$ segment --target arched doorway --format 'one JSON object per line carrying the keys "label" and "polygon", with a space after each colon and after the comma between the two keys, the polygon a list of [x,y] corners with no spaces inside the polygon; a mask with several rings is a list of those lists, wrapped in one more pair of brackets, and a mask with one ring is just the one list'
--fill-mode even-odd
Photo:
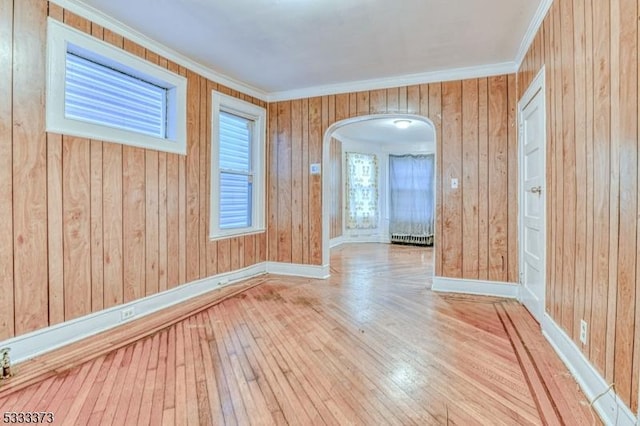
{"label": "arched doorway", "polygon": [[[388,114],[375,114],[350,118],[339,121],[331,125],[326,131],[323,137],[322,150],[322,195],[323,199],[322,206],[322,264],[327,267],[330,262],[330,220],[331,214],[329,201],[332,189],[330,183],[331,175],[329,172],[331,165],[331,153],[330,151],[331,141],[335,133],[347,126],[380,120],[395,122],[402,121],[407,121],[411,123],[418,123],[429,129],[432,133],[433,141],[433,154],[437,157],[438,154],[435,141],[438,136],[433,123],[429,118],[420,115],[412,114],[390,113]],[[434,188],[438,188],[436,182],[438,171],[434,171]]]}

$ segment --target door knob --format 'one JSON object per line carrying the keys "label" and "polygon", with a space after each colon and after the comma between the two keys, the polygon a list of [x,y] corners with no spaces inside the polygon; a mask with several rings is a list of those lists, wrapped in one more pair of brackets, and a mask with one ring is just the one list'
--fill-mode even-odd
{"label": "door knob", "polygon": [[542,187],[540,186],[535,186],[537,187],[532,187],[529,191],[532,193],[540,195],[542,192]]}

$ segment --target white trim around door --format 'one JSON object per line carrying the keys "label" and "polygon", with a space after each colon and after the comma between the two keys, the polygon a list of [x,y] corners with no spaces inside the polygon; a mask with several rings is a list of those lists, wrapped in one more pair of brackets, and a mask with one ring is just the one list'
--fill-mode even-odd
{"label": "white trim around door", "polygon": [[545,66],[538,73],[519,102],[518,109],[519,136],[518,141],[518,215],[519,237],[519,266],[520,300],[541,324],[545,312],[546,294],[546,260],[547,238],[546,227],[547,213],[546,168],[546,149],[547,141],[546,118]]}

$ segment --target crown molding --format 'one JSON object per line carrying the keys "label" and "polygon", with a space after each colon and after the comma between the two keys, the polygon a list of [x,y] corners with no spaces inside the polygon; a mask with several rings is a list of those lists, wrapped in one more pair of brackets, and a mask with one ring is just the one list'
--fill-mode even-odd
{"label": "crown molding", "polygon": [[429,72],[404,75],[384,78],[355,81],[276,92],[269,93],[267,100],[273,102],[353,92],[382,89],[420,84],[461,80],[474,78],[487,77],[515,73],[519,65],[514,62],[504,62],[500,63],[451,69]]}
{"label": "crown molding", "polygon": [[211,80],[266,102],[274,102],[320,96],[422,84],[488,77],[513,73],[517,72],[547,13],[554,0],[542,0],[526,32],[514,61],[404,75],[375,79],[362,80],[274,92],[269,92],[220,73],[152,39],[96,9],[83,3],[82,0],[49,0],[76,14],[112,30],[133,41]]}
{"label": "crown molding", "polygon": [[534,16],[531,21],[527,30],[522,40],[517,54],[515,59],[516,71],[519,69],[529,48],[533,42],[537,33],[545,18],[554,0],[542,0],[539,5]]}
{"label": "crown molding", "polygon": [[49,0],[52,2],[82,17],[111,30],[140,45],[200,75],[230,88],[259,99],[263,101],[268,101],[268,95],[265,91],[215,71],[208,67],[150,38],[119,21],[94,8],[83,3],[79,0]]}

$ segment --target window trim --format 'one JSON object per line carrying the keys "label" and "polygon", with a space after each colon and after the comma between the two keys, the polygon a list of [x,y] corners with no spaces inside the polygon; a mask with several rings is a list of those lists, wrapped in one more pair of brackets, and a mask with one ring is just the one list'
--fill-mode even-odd
{"label": "window trim", "polygon": [[[187,82],[186,78],[123,50],[66,25],[52,18],[48,18],[47,37],[47,74],[46,97],[46,131],[67,135],[118,143],[153,150],[186,155],[187,137],[186,125],[187,119]],[[165,139],[137,132],[69,118],[65,117],[65,90],[66,56],[68,51],[79,52],[88,59],[94,59],[106,66],[113,64],[113,68],[155,84],[167,88],[167,135]]]}
{"label": "window trim", "polygon": [[[265,231],[265,202],[266,138],[266,110],[259,106],[214,90],[211,95],[212,104],[211,115],[211,148],[210,169],[211,173],[210,198],[210,217],[209,236],[211,240],[216,240],[236,236],[254,234]],[[252,132],[251,151],[251,160],[253,172],[252,195],[252,226],[243,228],[227,229],[220,229],[219,225],[220,191],[220,174],[219,159],[220,137],[219,133],[220,121],[219,114],[222,111],[240,116],[254,121],[254,128]]]}

